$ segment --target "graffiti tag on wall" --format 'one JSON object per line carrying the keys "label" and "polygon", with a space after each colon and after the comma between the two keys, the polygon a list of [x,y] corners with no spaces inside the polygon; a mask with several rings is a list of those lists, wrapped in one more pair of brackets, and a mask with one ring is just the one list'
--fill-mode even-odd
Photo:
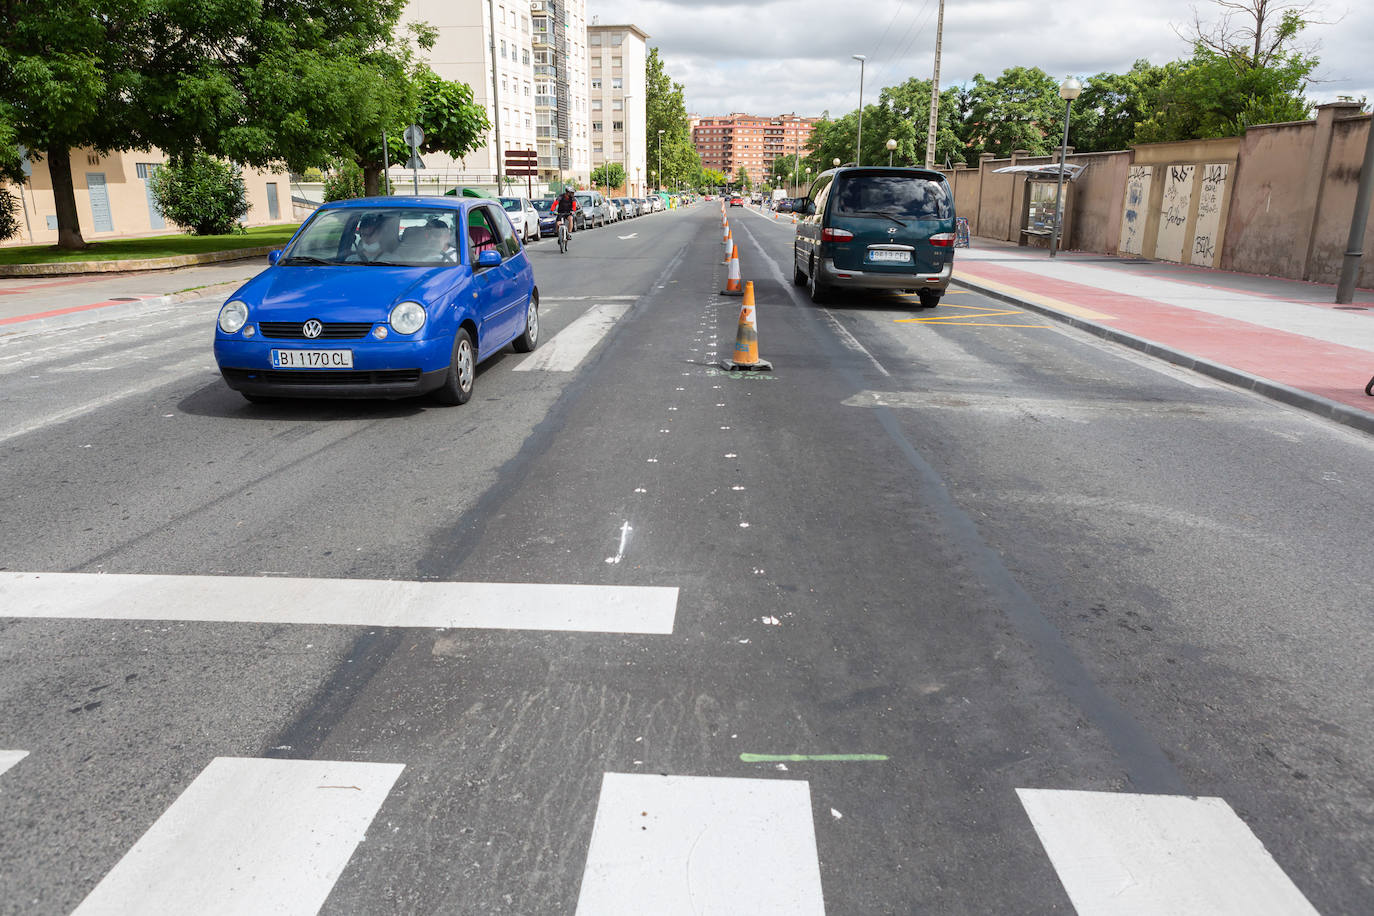
{"label": "graffiti tag on wall", "polygon": [[1193,197],[1195,172],[1197,167],[1193,165],[1172,165],[1166,170],[1155,256],[1160,259],[1182,262],[1186,238],[1186,226]]}
{"label": "graffiti tag on wall", "polygon": [[1228,173],[1228,164],[1208,164],[1203,166],[1203,172],[1199,191],[1198,208],[1191,259],[1192,264],[1210,267],[1215,265],[1216,247],[1222,219],[1222,205]]}
{"label": "graffiti tag on wall", "polygon": [[1153,171],[1150,166],[1132,166],[1129,170],[1127,181],[1119,246],[1119,250],[1124,254],[1140,255],[1142,251],[1142,241]]}

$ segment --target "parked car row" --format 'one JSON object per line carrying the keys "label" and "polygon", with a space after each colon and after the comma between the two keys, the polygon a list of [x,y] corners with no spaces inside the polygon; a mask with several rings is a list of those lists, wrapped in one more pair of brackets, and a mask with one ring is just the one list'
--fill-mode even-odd
{"label": "parked car row", "polygon": [[[578,204],[573,216],[574,231],[603,226],[615,222],[666,209],[664,202],[659,197],[639,198],[606,198],[596,191],[579,191],[574,194]],[[537,218],[537,231],[539,236],[552,236],[556,234],[556,198],[542,198],[531,201],[523,198],[501,198],[508,212],[512,212],[512,207],[507,201],[523,202],[531,207]],[[512,214],[512,222],[516,223],[516,217]],[[516,224],[517,232],[521,229]]]}

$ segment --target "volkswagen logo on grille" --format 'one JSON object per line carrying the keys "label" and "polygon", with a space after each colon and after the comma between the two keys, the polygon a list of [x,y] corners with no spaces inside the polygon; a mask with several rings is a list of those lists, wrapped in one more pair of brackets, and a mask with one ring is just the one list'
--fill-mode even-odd
{"label": "volkswagen logo on grille", "polygon": [[323,326],[321,322],[315,319],[310,319],[303,324],[302,329],[302,333],[306,338],[313,339],[320,337],[323,331]]}

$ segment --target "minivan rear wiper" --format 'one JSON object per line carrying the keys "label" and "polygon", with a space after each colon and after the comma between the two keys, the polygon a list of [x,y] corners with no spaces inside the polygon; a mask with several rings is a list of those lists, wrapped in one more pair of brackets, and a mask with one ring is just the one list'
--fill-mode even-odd
{"label": "minivan rear wiper", "polygon": [[890,219],[905,228],[907,224],[888,212],[873,210],[854,210],[845,212],[859,214],[881,216]]}

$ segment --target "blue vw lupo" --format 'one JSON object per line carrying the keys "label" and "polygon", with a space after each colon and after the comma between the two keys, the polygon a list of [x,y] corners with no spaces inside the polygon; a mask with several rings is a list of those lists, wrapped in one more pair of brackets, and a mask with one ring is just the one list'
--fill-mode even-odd
{"label": "blue vw lupo", "polygon": [[510,345],[524,353],[538,345],[538,293],[528,259],[498,201],[466,198],[390,197],[340,201],[319,207],[283,250],[268,256],[272,266],[245,284],[220,308],[213,350],[226,383],[252,401],[294,397],[400,398],[432,392],[441,403],[462,404],[472,396],[476,364]]}

